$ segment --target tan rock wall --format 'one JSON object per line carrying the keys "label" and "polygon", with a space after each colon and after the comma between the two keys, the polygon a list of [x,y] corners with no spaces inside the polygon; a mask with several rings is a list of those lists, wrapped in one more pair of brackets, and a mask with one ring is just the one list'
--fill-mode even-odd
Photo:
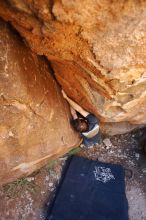
{"label": "tan rock wall", "polygon": [[[97,115],[106,126],[112,123],[119,123],[115,127],[119,127],[121,122],[122,126],[127,123],[122,132],[141,125],[146,123],[146,96],[145,92],[146,88],[146,17],[146,1],[128,0],[117,1],[101,0],[97,1],[85,0],[74,0],[70,1],[66,0],[42,1],[19,0],[7,1],[1,0],[0,9],[0,15],[6,20],[10,21],[13,25],[26,40],[32,49],[39,54],[44,55],[50,60],[55,71],[56,77],[69,96],[82,105],[81,106]],[[117,133],[121,133],[121,129],[117,129]]]}
{"label": "tan rock wall", "polygon": [[48,64],[44,58],[38,57],[28,48],[26,46],[20,37],[15,34],[4,22],[0,21],[0,165],[1,169],[0,174],[0,184],[6,183],[24,175],[27,175],[44,165],[50,160],[64,154],[74,147],[78,146],[80,142],[80,138],[73,130],[70,125],[70,116],[68,104],[66,102],[63,98],[59,87],[49,71]]}

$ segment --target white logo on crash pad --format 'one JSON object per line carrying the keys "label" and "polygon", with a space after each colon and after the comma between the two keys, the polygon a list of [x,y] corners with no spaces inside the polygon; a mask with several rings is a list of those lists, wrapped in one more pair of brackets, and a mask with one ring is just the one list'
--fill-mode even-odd
{"label": "white logo on crash pad", "polygon": [[106,183],[113,179],[115,179],[114,175],[112,173],[110,168],[100,167],[95,166],[95,170],[93,171],[94,173],[95,179],[104,183]]}

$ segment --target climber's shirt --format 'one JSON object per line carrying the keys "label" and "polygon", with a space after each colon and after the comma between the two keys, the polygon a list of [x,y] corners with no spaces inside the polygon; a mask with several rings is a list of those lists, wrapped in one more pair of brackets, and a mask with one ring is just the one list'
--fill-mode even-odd
{"label": "climber's shirt", "polygon": [[99,121],[93,114],[89,113],[86,117],[87,120],[89,125],[89,130],[85,132],[82,133],[83,140],[83,144],[87,146],[97,144],[95,143],[99,143],[100,139],[99,125]]}

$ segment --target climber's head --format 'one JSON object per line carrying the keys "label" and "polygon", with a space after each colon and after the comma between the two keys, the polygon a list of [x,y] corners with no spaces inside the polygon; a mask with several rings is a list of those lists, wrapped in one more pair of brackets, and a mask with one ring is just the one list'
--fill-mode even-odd
{"label": "climber's head", "polygon": [[71,124],[75,130],[82,133],[83,132],[85,132],[89,130],[89,125],[87,120],[83,118],[76,118],[78,119],[71,120]]}

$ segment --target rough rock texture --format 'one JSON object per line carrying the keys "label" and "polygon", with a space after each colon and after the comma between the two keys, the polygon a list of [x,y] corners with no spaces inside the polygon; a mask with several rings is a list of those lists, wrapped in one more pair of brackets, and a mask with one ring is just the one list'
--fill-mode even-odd
{"label": "rough rock texture", "polygon": [[79,145],[80,139],[78,135],[72,129],[70,125],[70,116],[68,104],[66,102],[63,98],[59,87],[49,72],[48,65],[44,59],[45,58],[38,57],[28,49],[20,37],[7,27],[7,25],[0,21],[0,169],[0,184],[6,183],[24,175],[28,175],[48,162],[49,159],[53,159],[65,153],[74,147]]}
{"label": "rough rock texture", "polygon": [[119,1],[115,0],[53,0],[12,0],[1,0],[0,9],[0,14],[6,21],[10,21],[13,25],[26,40],[32,49],[40,55],[45,55],[51,62],[55,72],[57,79],[68,95],[86,109],[96,114],[106,124],[105,129],[111,122],[115,133],[125,132],[130,129],[146,123],[146,113],[145,109],[146,105],[146,19],[146,1],[142,0],[123,0]]}

